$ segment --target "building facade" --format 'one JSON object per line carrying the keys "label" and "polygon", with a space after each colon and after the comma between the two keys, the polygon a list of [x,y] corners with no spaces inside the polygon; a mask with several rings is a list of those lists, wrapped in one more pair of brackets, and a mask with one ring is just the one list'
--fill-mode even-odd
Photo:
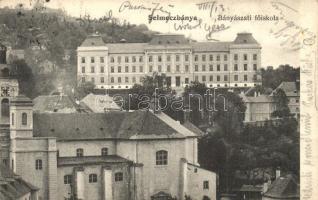
{"label": "building facade", "polygon": [[141,110],[132,112],[120,111],[112,111],[104,113],[33,113],[33,101],[23,96],[18,96],[10,100],[10,119],[9,130],[10,138],[9,142],[10,151],[7,163],[13,171],[24,179],[40,189],[38,193],[38,200],[45,200],[85,199],[94,200],[130,200],[184,199],[186,195],[198,200],[207,199],[216,200],[216,174],[201,168],[198,162],[197,134],[163,113],[146,110]]}
{"label": "building facade", "polygon": [[92,35],[88,36],[77,50],[77,72],[78,84],[89,81],[94,83],[97,88],[125,89],[130,88],[136,83],[141,83],[142,77],[147,75],[152,76],[155,72],[159,74],[165,74],[167,85],[174,88],[184,87],[194,81],[205,83],[207,87],[252,87],[260,83],[260,77],[257,72],[261,67],[261,46],[253,37],[251,33],[238,33],[236,39],[230,42],[193,42],[178,34],[156,34],[149,43],[104,43],[102,37],[98,35]]}
{"label": "building facade", "polygon": [[276,104],[272,96],[261,94],[259,92],[255,92],[254,96],[247,96],[244,94],[239,94],[242,99],[246,107],[245,113],[245,117],[244,122],[263,122],[273,119],[272,114],[276,109]]}

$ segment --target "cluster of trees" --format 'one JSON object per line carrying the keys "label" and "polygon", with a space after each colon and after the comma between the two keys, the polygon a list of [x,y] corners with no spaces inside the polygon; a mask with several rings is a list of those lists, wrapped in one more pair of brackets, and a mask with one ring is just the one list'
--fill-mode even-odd
{"label": "cluster of trees", "polygon": [[262,81],[262,85],[264,88],[268,88],[275,89],[279,86],[280,83],[284,81],[289,82],[295,82],[298,80],[300,80],[300,68],[294,68],[294,67],[287,64],[285,65],[281,65],[277,68],[274,69],[272,66],[268,66],[266,69],[262,68],[261,71]]}
{"label": "cluster of trees", "polygon": [[[227,89],[217,89],[213,95],[217,97],[210,99],[206,98],[208,89],[204,84],[198,82],[194,82],[184,89],[183,95],[178,95],[165,85],[165,76],[159,76],[155,74],[152,76],[145,77],[142,84],[135,85],[133,89],[127,93],[145,94],[152,99],[155,88],[159,88],[158,93],[166,95],[171,99],[182,98],[184,108],[181,112],[176,112],[170,109],[163,111],[176,120],[183,121],[183,110],[190,108],[190,121],[204,131],[206,135],[199,139],[199,161],[203,167],[217,172],[220,176],[220,187],[228,191],[238,183],[235,176],[235,172],[239,171],[250,172],[257,168],[263,169],[280,167],[284,171],[292,173],[297,176],[299,173],[299,138],[298,123],[295,119],[291,117],[287,104],[288,100],[283,90],[277,90],[274,96],[277,100],[279,109],[272,115],[281,117],[285,119],[276,124],[274,124],[269,121],[262,126],[243,124],[245,108],[244,103],[237,93]],[[136,99],[136,105],[140,100]],[[172,103],[168,100],[168,104]]]}

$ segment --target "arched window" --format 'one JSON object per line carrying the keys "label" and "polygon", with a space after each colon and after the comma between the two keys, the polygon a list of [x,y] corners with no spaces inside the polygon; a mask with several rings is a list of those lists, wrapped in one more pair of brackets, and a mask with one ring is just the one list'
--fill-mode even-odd
{"label": "arched window", "polygon": [[76,150],[76,156],[78,157],[80,157],[84,156],[84,152],[82,148],[80,148]]}
{"label": "arched window", "polygon": [[97,181],[97,175],[95,174],[89,174],[89,183],[96,183]]}
{"label": "arched window", "polygon": [[[10,114],[9,116],[9,100],[6,98],[2,100],[1,103],[1,117],[5,117],[9,118]],[[0,93],[2,92],[1,90]]]}
{"label": "arched window", "polygon": [[116,182],[121,181],[123,181],[123,173],[122,172],[119,172],[115,173],[115,180]]}
{"label": "arched window", "polygon": [[27,125],[27,119],[28,121],[27,117],[27,113],[22,113],[22,125]]}
{"label": "arched window", "polygon": [[72,184],[72,175],[65,175],[64,178],[64,184]]}
{"label": "arched window", "polygon": [[35,169],[38,170],[42,170],[42,160],[41,159],[37,159],[35,163]]}
{"label": "arched window", "polygon": [[156,165],[167,165],[168,163],[168,152],[164,150],[159,150],[161,151],[157,151],[156,154]]}
{"label": "arched window", "polygon": [[103,156],[107,156],[108,154],[108,148],[102,148],[101,151],[101,155]]}

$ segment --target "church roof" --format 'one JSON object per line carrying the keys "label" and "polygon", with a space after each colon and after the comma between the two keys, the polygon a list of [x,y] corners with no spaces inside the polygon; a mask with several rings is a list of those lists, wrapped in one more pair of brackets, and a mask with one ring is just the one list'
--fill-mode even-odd
{"label": "church roof", "polygon": [[197,135],[174,120],[163,113],[155,114],[153,112],[144,110],[139,110],[134,112],[116,111],[112,111],[104,113],[34,113],[33,118],[33,129],[35,137],[57,137],[58,140],[67,140],[112,139],[161,139],[174,138],[197,137]]}

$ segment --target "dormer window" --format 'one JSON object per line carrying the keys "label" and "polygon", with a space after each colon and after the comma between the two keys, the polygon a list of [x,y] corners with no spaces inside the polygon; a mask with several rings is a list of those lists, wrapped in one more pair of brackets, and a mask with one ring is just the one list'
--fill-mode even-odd
{"label": "dormer window", "polygon": [[27,124],[27,113],[22,113],[22,125],[26,126]]}

